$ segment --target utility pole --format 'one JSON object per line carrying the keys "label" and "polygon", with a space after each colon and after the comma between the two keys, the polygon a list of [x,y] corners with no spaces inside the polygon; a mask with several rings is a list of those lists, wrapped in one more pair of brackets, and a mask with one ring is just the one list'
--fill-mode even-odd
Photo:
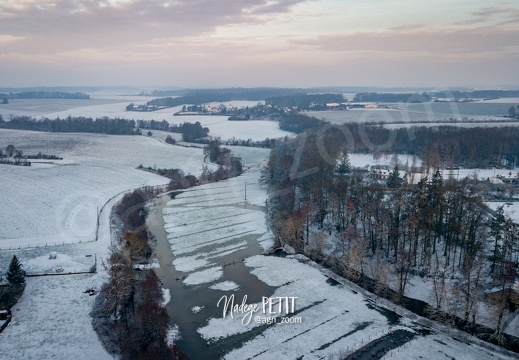
{"label": "utility pole", "polygon": [[247,182],[243,183],[245,184],[245,194],[244,199],[246,202],[247,198]]}

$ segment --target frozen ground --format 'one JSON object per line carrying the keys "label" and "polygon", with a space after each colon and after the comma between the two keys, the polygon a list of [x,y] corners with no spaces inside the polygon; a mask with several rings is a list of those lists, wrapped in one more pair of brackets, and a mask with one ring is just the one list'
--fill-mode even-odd
{"label": "frozen ground", "polygon": [[504,214],[512,219],[515,223],[519,223],[519,202],[485,202],[485,206],[486,205],[493,210],[497,210],[498,207],[503,206]]}
{"label": "frozen ground", "polygon": [[[112,136],[92,134],[54,134],[24,131],[0,130],[1,144],[11,143],[26,153],[42,152],[61,156],[65,160],[37,163],[29,168],[2,165],[0,176],[0,188],[4,194],[0,214],[0,269],[4,273],[12,256],[16,254],[29,273],[56,273],[56,268],[63,268],[63,273],[88,271],[97,260],[98,275],[65,275],[30,278],[25,292],[15,311],[13,324],[5,330],[0,338],[0,359],[46,359],[69,359],[75,356],[87,359],[108,358],[91,327],[89,314],[93,298],[81,292],[91,287],[99,288],[106,279],[101,263],[106,257],[111,240],[109,214],[112,207],[121,197],[121,192],[145,185],[167,184],[168,179],[135,169],[139,164],[171,168],[181,168],[187,174],[199,175],[203,162],[203,149],[173,146],[146,136]],[[267,149],[236,148],[244,159],[246,166],[252,166],[269,153]],[[256,184],[249,184],[248,196],[254,203],[260,191]],[[106,203],[100,217],[98,241],[95,241],[96,213]],[[232,289],[232,284],[224,283],[217,287],[223,289]],[[55,260],[48,259],[51,252],[58,252]],[[243,186],[244,175],[234,187]],[[233,249],[222,247],[221,254]],[[208,189],[201,191],[206,196],[212,190]],[[74,348],[81,351],[71,355]],[[250,174],[258,174],[251,169]]]}
{"label": "frozen ground", "polygon": [[[405,318],[396,321],[383,309],[376,307],[361,294],[345,285],[337,285],[317,269],[290,258],[268,257],[260,255],[246,259],[246,264],[260,280],[278,288],[271,297],[297,297],[294,313],[287,313],[284,308],[281,313],[269,314],[267,307],[264,311],[261,303],[257,303],[258,309],[247,326],[242,325],[244,315],[238,314],[233,318],[228,315],[209,319],[208,323],[197,331],[212,345],[252,330],[257,334],[255,338],[242,344],[227,354],[225,359],[295,359],[320,359],[349,354],[378,339],[398,329],[403,329],[416,334],[415,340],[396,349],[389,353],[385,358],[417,359],[424,354],[420,349],[427,349],[425,358],[438,359],[443,354],[449,358],[478,359],[487,359],[493,354],[496,359],[510,359],[514,357],[499,354],[464,340],[454,340],[448,335],[436,331],[420,333],[423,328],[415,322]],[[270,316],[277,316],[277,323],[270,325],[260,324],[255,318],[264,319]],[[280,315],[295,319],[300,319],[300,323],[280,323]],[[277,312],[277,304],[273,307]],[[236,301],[241,304],[241,298]],[[392,341],[388,340],[388,347]]]}
{"label": "frozen ground", "polygon": [[[10,142],[27,153],[40,151],[61,156],[66,159],[23,169],[12,166],[2,166],[0,188],[5,195],[0,214],[0,246],[41,246],[24,250],[9,250],[0,252],[1,268],[16,253],[31,272],[53,271],[55,264],[48,261],[48,253],[56,250],[64,272],[78,271],[88,267],[92,260],[85,255],[96,254],[98,262],[105,257],[111,240],[108,211],[121,195],[109,201],[100,218],[101,223],[98,242],[78,243],[80,239],[92,239],[92,227],[96,220],[95,209],[123,190],[140,186],[166,183],[167,179],[133,169],[140,164],[161,167],[180,167],[187,173],[199,174],[203,158],[201,149],[182,148],[166,144],[153,137],[120,137],[86,134],[48,134],[0,130],[1,142]],[[369,308],[362,296],[339,286],[331,286],[317,270],[290,259],[267,258],[259,256],[247,260],[246,264],[260,280],[277,287],[276,296],[299,296],[297,309],[301,311],[302,324],[277,324],[264,329],[251,341],[240,345],[227,357],[239,360],[265,350],[258,357],[293,359],[293,351],[311,358],[361,346],[365,341],[385,334],[393,325],[377,311]],[[184,280],[207,283],[213,291],[230,294],[241,286],[215,277],[218,272],[215,260],[243,247],[244,236],[255,235],[265,248],[272,244],[261,206],[265,206],[266,192],[257,183],[259,161],[265,161],[268,149],[235,148],[251,168],[243,175],[224,183],[210,184],[187,191],[172,201],[172,208],[164,212],[173,252],[188,274]],[[91,327],[89,313],[94,298],[82,292],[87,288],[101,286],[105,275],[102,271],[94,275],[70,275],[30,278],[24,295],[14,310],[14,322],[0,336],[0,359],[33,359],[108,358]],[[214,326],[224,319],[214,318],[201,326],[200,330],[211,343],[221,337],[243,332],[243,326],[236,319],[218,332]],[[105,103],[70,115],[103,116],[117,116],[116,104]],[[75,244],[43,247],[54,239],[69,239]],[[486,359],[488,354],[477,350],[473,358]],[[441,345],[429,337],[430,349]],[[226,123],[226,132],[236,129]],[[464,352],[470,345],[464,345],[459,351]],[[245,203],[245,186],[247,186],[247,203]],[[201,224],[212,220],[211,226]],[[154,117],[158,113],[145,113]]]}
{"label": "frozen ground", "polygon": [[64,158],[39,166],[35,160],[35,166],[27,167],[1,165],[0,188],[3,194],[3,205],[0,209],[0,249],[91,241],[95,239],[97,213],[111,197],[123,191],[147,185],[158,185],[167,184],[168,179],[134,168],[140,165],[183,169],[186,174],[200,175],[203,162],[203,154],[201,149],[172,146],[144,136],[114,136],[91,134],[55,134],[8,130],[0,130],[0,138],[4,144],[13,144],[27,154],[41,152],[57,155]]}
{"label": "frozen ground", "polygon": [[[26,115],[36,118],[46,117],[51,119],[60,118],[65,118],[69,116],[80,116],[96,118],[102,116],[107,116],[111,118],[121,118],[137,120],[155,120],[160,121],[165,120],[172,124],[177,124],[185,122],[199,122],[210,129],[210,135],[224,139],[232,138],[257,141],[267,138],[289,137],[295,134],[280,130],[277,122],[265,120],[259,121],[228,121],[228,116],[173,116],[174,113],[180,111],[182,106],[174,107],[151,112],[128,112],[125,108],[129,103],[144,104],[153,98],[147,97],[140,97],[129,94],[124,96],[109,94],[97,94],[94,99],[86,100],[56,100],[52,99],[46,100],[13,100],[8,104],[0,107],[0,113],[6,120],[11,115],[19,116]],[[239,107],[256,105],[258,102],[238,101],[232,101],[223,103]]]}
{"label": "frozen ground", "polygon": [[470,346],[470,344],[462,340],[445,336],[438,334],[433,334],[426,337],[418,336],[405,345],[389,352],[382,358],[383,360],[396,359],[407,359],[411,360],[418,359],[428,360],[445,359],[467,360],[482,359],[511,359],[515,357],[505,355],[477,346]]}
{"label": "frozen ground", "polygon": [[13,320],[0,337],[0,359],[96,359],[100,360],[113,358],[102,349],[96,334],[92,328],[89,313],[95,297],[82,292],[98,283],[92,275],[68,275],[64,276],[55,276],[28,278],[25,292],[18,304],[13,309]]}
{"label": "frozen ground", "polygon": [[[0,359],[69,359],[73,358],[90,359],[107,359],[112,358],[104,350],[91,325],[90,313],[94,297],[82,292],[89,288],[99,289],[106,280],[106,275],[101,264],[107,255],[111,241],[109,211],[101,213],[98,241],[43,247],[33,247],[28,249],[0,251],[0,266],[4,272],[13,255],[17,256],[24,267],[30,273],[55,273],[55,266],[61,266],[64,274],[69,272],[83,271],[97,262],[97,274],[59,275],[27,278],[27,284],[24,294],[13,310],[13,321],[3,332],[0,337]],[[117,196],[108,202],[107,207],[111,208],[122,196]],[[57,252],[56,260],[49,260],[50,252]]]}

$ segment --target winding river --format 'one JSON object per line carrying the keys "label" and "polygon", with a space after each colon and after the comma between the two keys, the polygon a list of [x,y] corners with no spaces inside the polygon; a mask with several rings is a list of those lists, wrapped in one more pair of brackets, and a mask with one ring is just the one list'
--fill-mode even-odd
{"label": "winding river", "polygon": [[[222,317],[222,309],[216,306],[222,295],[231,293],[209,289],[207,284],[203,284],[192,286],[187,285],[182,281],[185,274],[176,270],[172,263],[175,258],[172,253],[171,246],[168,240],[162,213],[163,209],[173,205],[166,205],[171,199],[168,194],[156,199],[148,217],[148,227],[157,240],[156,251],[160,266],[155,272],[163,282],[163,287],[171,292],[171,300],[168,304],[167,308],[172,326],[178,326],[181,336],[177,343],[192,359],[218,359],[226,353],[250,338],[254,337],[254,333],[235,339],[228,338],[209,346],[196,330],[206,324],[208,319],[212,317]],[[239,289],[233,292],[236,299],[241,299],[247,294],[248,303],[260,302],[263,296],[269,296],[274,292],[274,288],[269,286],[250,273],[250,269],[244,265],[243,259],[263,252],[257,241],[260,235],[246,235],[235,239],[241,241],[245,241],[247,245],[245,249],[239,250],[216,259],[216,263],[223,267],[223,277],[218,281],[232,281],[239,285]],[[191,310],[196,307],[202,308],[201,312],[195,313]],[[242,208],[243,204],[230,205]],[[203,250],[210,252],[211,248]]]}

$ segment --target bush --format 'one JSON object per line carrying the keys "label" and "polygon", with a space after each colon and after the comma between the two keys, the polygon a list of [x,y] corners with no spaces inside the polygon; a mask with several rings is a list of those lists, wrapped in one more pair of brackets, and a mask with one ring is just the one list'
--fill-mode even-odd
{"label": "bush", "polygon": [[165,140],[166,143],[174,145],[176,144],[176,140],[175,139],[170,136],[172,135],[168,135]]}
{"label": "bush", "polygon": [[9,309],[13,307],[18,301],[21,296],[22,296],[24,288],[23,287],[7,286],[0,286],[0,309]]}

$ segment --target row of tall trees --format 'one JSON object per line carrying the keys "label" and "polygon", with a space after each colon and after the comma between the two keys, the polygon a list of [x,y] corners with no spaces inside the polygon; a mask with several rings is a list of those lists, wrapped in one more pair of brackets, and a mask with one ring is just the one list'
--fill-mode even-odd
{"label": "row of tall trees", "polygon": [[43,131],[48,132],[74,132],[97,133],[119,135],[135,135],[140,134],[140,130],[136,128],[136,124],[134,120],[130,120],[119,118],[113,118],[103,117],[94,119],[89,117],[68,117],[64,119],[57,118],[53,119],[43,118],[39,120],[26,116],[16,116],[7,121],[0,119],[0,128],[23,130]]}

